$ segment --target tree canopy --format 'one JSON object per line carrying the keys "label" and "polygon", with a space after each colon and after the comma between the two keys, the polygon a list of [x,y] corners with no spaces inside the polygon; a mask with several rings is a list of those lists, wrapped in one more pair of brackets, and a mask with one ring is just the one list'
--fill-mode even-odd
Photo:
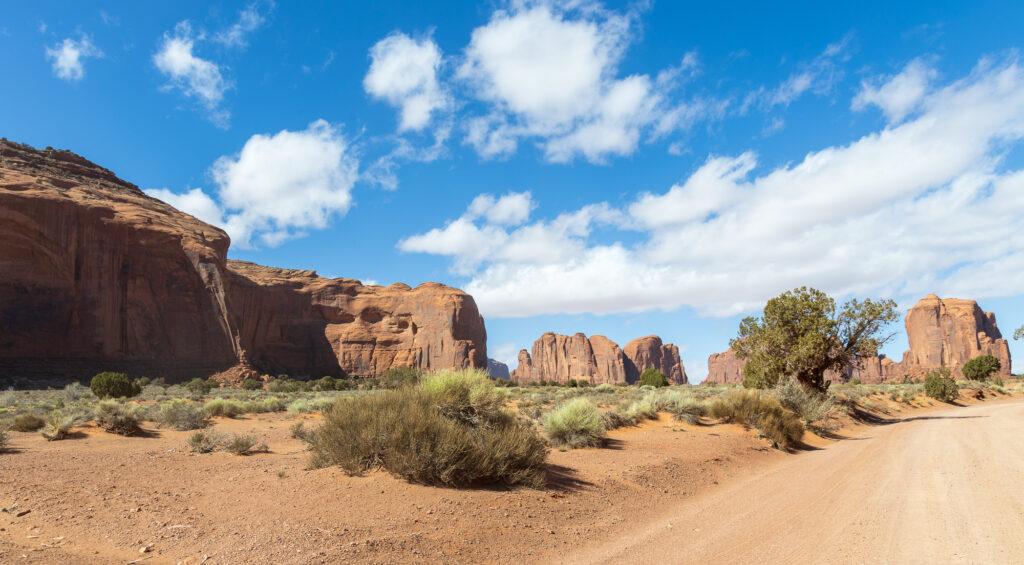
{"label": "tree canopy", "polygon": [[997,358],[991,355],[983,355],[970,360],[963,366],[961,370],[965,378],[970,380],[981,381],[985,380],[1001,369],[1001,363]]}
{"label": "tree canopy", "polygon": [[744,360],[744,386],[750,388],[771,388],[783,377],[793,377],[803,384],[823,391],[828,388],[824,374],[830,370],[841,372],[855,366],[859,356],[874,355],[883,344],[892,338],[893,334],[881,335],[886,326],[897,320],[896,303],[892,300],[849,300],[837,313],[835,300],[816,288],[801,287],[784,293],[768,301],[761,317],[747,317],[741,321],[738,337],[729,342],[740,360]]}

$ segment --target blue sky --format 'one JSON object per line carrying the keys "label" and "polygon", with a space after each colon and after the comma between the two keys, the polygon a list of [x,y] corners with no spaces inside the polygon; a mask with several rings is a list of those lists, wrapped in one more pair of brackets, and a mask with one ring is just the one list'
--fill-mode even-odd
{"label": "blue sky", "polygon": [[[21,3],[7,7],[0,23],[0,135],[33,145],[69,148],[232,235],[231,257],[381,283],[439,281],[471,291],[486,318],[491,356],[507,362],[545,331],[606,335],[621,344],[652,332],[680,346],[691,380],[703,379],[708,354],[724,350],[742,315],[756,313],[767,298],[799,285],[816,286],[838,297],[893,297],[905,308],[927,293],[975,299],[995,313],[1006,338],[1024,322],[1024,151],[1024,71],[1019,54],[1024,6],[1015,2],[789,3],[577,2],[301,3]],[[900,334],[885,350],[898,361],[907,342]],[[1015,358],[1024,348],[1010,341]]]}

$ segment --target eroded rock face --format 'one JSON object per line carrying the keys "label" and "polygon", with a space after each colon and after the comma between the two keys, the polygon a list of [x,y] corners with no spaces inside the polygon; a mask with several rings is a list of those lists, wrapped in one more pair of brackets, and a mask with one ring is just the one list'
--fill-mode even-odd
{"label": "eroded rock face", "polygon": [[228,235],[149,196],[106,170],[68,151],[38,151],[23,145],[0,141],[0,372],[21,377],[52,376],[83,378],[105,369],[177,379],[195,376],[248,374],[250,366],[267,372],[309,375],[346,373],[356,376],[374,376],[396,365],[426,369],[486,367],[486,331],[472,297],[456,289],[429,282],[414,289],[398,284],[388,287],[366,286],[352,279],[325,279],[310,271],[284,270],[227,260]]}
{"label": "eroded rock face", "polygon": [[508,367],[505,363],[492,359],[488,358],[488,373],[490,377],[495,379],[510,380],[510,373]]}
{"label": "eroded rock face", "polygon": [[663,344],[659,336],[652,335],[631,340],[623,350],[628,361],[626,365],[627,377],[627,382],[636,382],[643,371],[649,368],[654,368],[663,372],[673,384],[684,384],[688,382],[683,364],[679,354],[678,347],[673,344]]}
{"label": "eroded rock face", "polygon": [[[984,312],[974,300],[958,299],[942,299],[931,293],[908,311],[905,322],[910,349],[905,352],[901,362],[895,362],[883,355],[869,356],[860,359],[859,366],[844,375],[830,373],[825,376],[831,381],[844,381],[855,377],[865,383],[900,382],[906,379],[922,379],[927,372],[944,366],[950,368],[956,376],[962,377],[961,367],[968,361],[982,355],[991,355],[999,359],[1001,366],[1000,374],[1007,378],[1011,373],[1011,360],[1007,340],[1003,339],[992,312]],[[723,353],[711,355],[708,361],[709,373],[707,383],[742,383],[742,364],[731,349]]]}
{"label": "eroded rock face", "polygon": [[521,349],[518,368],[511,375],[513,380],[524,382],[537,382],[542,381],[564,383],[571,379],[590,382],[591,384],[636,382],[640,374],[639,366],[660,368],[674,383],[686,383],[686,377],[682,362],[679,358],[678,348],[671,344],[664,345],[656,335],[631,341],[626,351],[632,351],[634,358],[605,336],[595,335],[588,338],[582,333],[568,336],[547,332],[534,342],[532,353]]}

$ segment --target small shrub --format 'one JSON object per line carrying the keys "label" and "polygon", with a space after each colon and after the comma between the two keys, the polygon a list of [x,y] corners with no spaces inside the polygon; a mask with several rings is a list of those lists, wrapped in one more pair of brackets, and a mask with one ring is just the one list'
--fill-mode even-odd
{"label": "small shrub", "polygon": [[269,392],[277,394],[284,393],[292,393],[299,392],[302,387],[302,384],[288,378],[279,378],[281,377],[268,381],[266,388]]}
{"label": "small shrub", "polygon": [[185,399],[176,399],[168,403],[159,404],[159,409],[153,418],[159,426],[172,428],[179,431],[186,431],[204,428],[207,424],[206,417],[203,410]]}
{"label": "small shrub", "polygon": [[663,372],[654,368],[648,368],[641,373],[638,383],[642,386],[661,387],[667,386],[669,382],[667,378]]}
{"label": "small shrub", "polygon": [[965,378],[975,381],[983,381],[989,378],[993,374],[998,372],[1001,368],[1001,363],[997,358],[991,355],[983,355],[967,361],[961,369]]}
{"label": "small shrub", "polygon": [[265,444],[258,444],[258,438],[253,434],[235,434],[227,444],[224,449],[233,454],[239,456],[249,455],[258,452],[266,452],[270,448]]}
{"label": "small shrub", "polygon": [[287,406],[287,410],[289,413],[296,414],[308,413],[311,412],[311,407],[308,399],[301,398],[294,401]]}
{"label": "small shrub", "polygon": [[828,419],[835,413],[836,405],[827,393],[823,393],[804,386],[795,379],[782,377],[771,391],[782,406],[798,415],[806,424],[811,425]]}
{"label": "small shrub", "polygon": [[100,399],[109,398],[123,398],[136,396],[141,393],[141,387],[137,382],[133,382],[125,373],[103,372],[94,376],[91,381],[90,388],[91,392]]}
{"label": "small shrub", "polygon": [[311,431],[306,429],[303,421],[296,421],[289,427],[289,437],[306,441],[310,437]]}
{"label": "small shrub", "polygon": [[95,412],[95,422],[107,432],[125,436],[137,435],[141,432],[136,407],[108,400],[100,402],[97,406]]}
{"label": "small shrub", "polygon": [[225,441],[225,436],[212,430],[198,430],[189,436],[188,445],[191,452],[196,453],[209,453],[218,449]]}
{"label": "small shrub", "polygon": [[83,398],[90,391],[80,383],[74,382],[65,386],[63,390],[64,398],[66,403],[71,404],[77,402]]}
{"label": "small shrub", "polygon": [[925,376],[924,391],[927,396],[943,402],[951,402],[960,395],[956,382],[950,376],[951,372],[948,368],[944,367],[940,369],[931,371]]}
{"label": "small shrub", "polygon": [[313,384],[313,389],[320,391],[332,391],[337,389],[338,384],[338,380],[331,376],[324,376]]}
{"label": "small shrub", "polygon": [[0,452],[4,451],[8,448],[9,444],[10,436],[7,429],[0,427]]}
{"label": "small shrub", "polygon": [[604,421],[601,414],[593,403],[584,398],[575,398],[549,413],[544,417],[543,426],[551,442],[556,445],[574,448],[588,446],[598,446],[603,443],[606,433]]}
{"label": "small shrub", "polygon": [[207,395],[214,387],[210,386],[211,382],[198,377],[193,379],[184,385],[187,390],[192,394],[198,396]]}
{"label": "small shrub", "polygon": [[414,386],[420,383],[423,376],[423,372],[415,368],[403,367],[392,367],[379,376],[379,381],[382,387],[388,389],[398,389],[407,386]]}
{"label": "small shrub", "polygon": [[755,428],[778,448],[787,449],[803,439],[804,427],[798,416],[792,412],[783,408],[777,399],[756,389],[735,390],[712,400],[708,410],[709,416]]}
{"label": "small shrub", "polygon": [[39,430],[40,434],[48,441],[57,441],[66,439],[69,434],[72,427],[78,423],[77,419],[74,415],[61,412],[60,410],[55,410],[48,415],[44,427]]}
{"label": "small shrub", "polygon": [[42,428],[45,424],[44,419],[34,414],[20,414],[13,419],[9,429],[18,432],[35,432]]}
{"label": "small shrub", "polygon": [[261,380],[250,378],[248,378],[243,380],[240,384],[240,388],[251,391],[256,390],[262,390],[263,386],[263,382]]}
{"label": "small shrub", "polygon": [[609,383],[603,383],[594,388],[595,392],[604,393],[608,393],[615,392],[616,389],[615,386]]}
{"label": "small shrub", "polygon": [[204,406],[203,410],[206,417],[215,417],[220,416],[233,419],[246,412],[244,405],[237,401],[220,398],[216,398],[207,402]]}
{"label": "small shrub", "polygon": [[991,384],[995,387],[999,387],[1001,388],[1005,386],[1004,379],[998,374],[993,374],[990,378]]}
{"label": "small shrub", "polygon": [[481,371],[444,371],[427,376],[419,387],[407,387],[339,401],[324,415],[323,423],[310,437],[311,467],[338,465],[348,474],[357,475],[374,468],[381,468],[411,482],[436,485],[459,486],[500,482],[510,485],[542,486],[544,481],[546,450],[544,443],[532,428],[517,420],[493,402],[494,397],[503,398]]}
{"label": "small shrub", "polygon": [[673,415],[676,420],[685,421],[689,424],[694,425],[698,423],[700,418],[706,415],[708,408],[705,402],[690,395],[675,391],[667,395],[661,399],[661,404],[664,409]]}

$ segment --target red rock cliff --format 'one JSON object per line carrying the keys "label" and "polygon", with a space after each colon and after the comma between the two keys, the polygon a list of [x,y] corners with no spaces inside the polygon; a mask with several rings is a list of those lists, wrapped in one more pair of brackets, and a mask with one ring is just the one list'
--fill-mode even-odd
{"label": "red rock cliff", "polygon": [[225,260],[230,240],[225,233],[142,193],[136,186],[118,179],[113,173],[67,151],[38,150],[0,140],[0,373],[22,377],[87,377],[103,369],[174,378],[204,376],[247,364],[292,374],[330,374],[343,370],[353,375],[370,376],[397,365],[432,368],[486,367],[486,334],[473,298],[458,290],[429,282],[414,289],[403,285],[376,287],[345,279],[327,280],[307,271],[290,271]]}
{"label": "red rock cliff", "polygon": [[663,344],[660,336],[652,335],[631,340],[625,347],[623,351],[628,360],[626,368],[628,382],[636,382],[639,378],[640,373],[649,368],[655,368],[664,373],[673,384],[684,384],[688,382],[684,367],[680,357],[678,347],[673,344]]}
{"label": "red rock cliff", "polygon": [[676,346],[672,344],[663,345],[659,337],[651,336],[634,340],[629,343],[625,352],[615,343],[604,336],[595,335],[588,338],[582,333],[568,336],[547,332],[534,343],[531,352],[522,349],[519,355],[519,366],[511,374],[512,379],[521,382],[535,382],[542,381],[564,383],[571,379],[586,381],[592,384],[635,382],[644,368],[657,368],[665,373],[673,383],[686,383],[685,371]]}

